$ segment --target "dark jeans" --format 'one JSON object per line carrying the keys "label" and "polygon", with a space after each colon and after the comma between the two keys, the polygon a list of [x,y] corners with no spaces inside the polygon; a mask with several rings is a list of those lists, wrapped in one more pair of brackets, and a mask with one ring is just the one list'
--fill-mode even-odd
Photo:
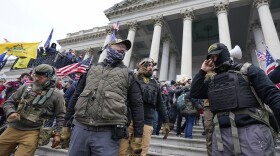
{"label": "dark jeans", "polygon": [[181,116],[180,111],[177,111],[177,126],[176,131],[177,135],[180,135],[181,133],[181,128],[182,118],[182,114]]}
{"label": "dark jeans", "polygon": [[120,144],[120,140],[115,140],[111,139],[112,134],[112,130],[110,128],[106,130],[105,128],[104,131],[91,131],[81,127],[75,125],[72,132],[70,140],[70,146],[68,152],[68,156],[117,156],[118,154]]}
{"label": "dark jeans", "polygon": [[185,134],[185,138],[189,138],[192,139],[192,133],[193,127],[196,117],[195,115],[187,115],[185,116],[186,120]]}
{"label": "dark jeans", "polygon": [[159,135],[159,133],[161,129],[162,125],[162,120],[158,117],[158,113],[156,110],[154,113],[153,129],[153,133],[151,134],[155,135]]}

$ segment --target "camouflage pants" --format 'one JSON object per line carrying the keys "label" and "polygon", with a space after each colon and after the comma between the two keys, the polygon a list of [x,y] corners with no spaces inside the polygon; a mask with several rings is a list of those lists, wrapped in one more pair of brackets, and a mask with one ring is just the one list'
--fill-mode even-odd
{"label": "camouflage pants", "polygon": [[213,115],[211,111],[210,112],[210,108],[209,106],[205,106],[204,109],[204,125],[206,137],[206,142],[207,152],[208,156],[212,156],[212,141],[213,125]]}

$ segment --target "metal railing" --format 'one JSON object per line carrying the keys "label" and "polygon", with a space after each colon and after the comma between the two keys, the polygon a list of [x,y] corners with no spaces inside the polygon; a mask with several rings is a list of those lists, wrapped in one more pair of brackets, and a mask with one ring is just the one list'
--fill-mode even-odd
{"label": "metal railing", "polygon": [[[28,64],[27,68],[33,68],[41,64],[48,64],[56,68],[60,68],[68,65],[73,63],[72,60],[70,60],[64,55],[57,51],[57,52],[53,54],[41,55],[35,59],[31,59]],[[14,69],[14,65],[16,64],[19,59],[20,58],[17,58],[11,68],[11,70],[16,70],[18,69]]]}

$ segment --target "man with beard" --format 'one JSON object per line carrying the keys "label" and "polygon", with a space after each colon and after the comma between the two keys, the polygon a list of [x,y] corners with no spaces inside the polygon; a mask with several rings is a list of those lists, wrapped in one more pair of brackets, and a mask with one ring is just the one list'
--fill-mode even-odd
{"label": "man with beard", "polygon": [[[163,123],[163,127],[164,139],[166,139],[170,130],[169,125],[169,121],[165,105],[162,100],[160,87],[156,80],[155,81],[152,77],[154,68],[157,64],[150,58],[144,58],[138,65],[138,72],[136,76],[141,87],[144,107],[144,127],[142,141],[142,149],[141,156],[145,156],[147,155],[150,142],[152,133],[153,133],[153,124],[155,109],[157,110],[161,119]],[[130,124],[129,129],[129,138],[125,139],[122,139],[119,152],[119,156],[124,156],[127,154],[127,150],[129,150],[129,141],[134,139],[135,138],[135,134],[133,137],[132,132],[134,128],[131,126],[135,124],[134,122]],[[132,144],[131,147],[133,147]]]}
{"label": "man with beard", "polygon": [[[74,118],[73,122],[74,126],[70,140],[70,146],[68,152],[68,156],[116,156],[118,152],[120,140],[121,139],[127,136],[127,126],[128,122],[127,115],[128,107],[131,111],[134,125],[134,134],[135,138],[132,142],[133,146],[133,153],[138,155],[141,151],[141,140],[143,132],[143,120],[144,116],[143,109],[143,104],[140,87],[136,80],[134,79],[132,70],[131,73],[128,68],[124,65],[122,61],[125,55],[125,52],[131,48],[131,42],[128,40],[114,39],[105,48],[107,55],[103,62],[101,62],[95,66],[91,66],[87,73],[81,76],[74,94],[70,101],[65,118],[70,119],[75,110]],[[70,134],[70,127],[64,127],[62,138],[64,140],[69,138]]]}
{"label": "man with beard", "polygon": [[0,148],[1,146],[0,155],[3,156],[10,156],[16,147],[18,147],[14,154],[15,156],[22,155],[26,155],[30,156],[33,155],[37,147],[38,142],[40,142],[39,137],[41,137],[39,134],[45,121],[51,117],[56,116],[56,128],[54,131],[54,137],[52,147],[56,147],[60,142],[60,134],[62,127],[64,119],[65,112],[63,96],[55,87],[55,83],[52,79],[55,73],[54,67],[46,64],[41,64],[35,68],[34,73],[34,81],[30,84],[25,85],[21,86],[18,90],[7,99],[4,105],[4,111],[6,115],[7,119],[8,127],[3,133],[0,137]]}
{"label": "man with beard", "polygon": [[[225,45],[221,43],[216,43],[209,46],[207,58],[202,64],[201,68],[192,81],[191,91],[191,98],[208,99],[210,108],[214,115],[213,121],[214,123],[214,130],[212,136],[212,155],[216,156],[233,155],[275,155],[275,146],[273,138],[273,134],[277,137],[277,125],[277,121],[270,120],[269,113],[265,108],[264,103],[270,107],[279,123],[280,123],[280,92],[260,68],[248,63],[242,64],[234,64],[230,57],[230,53]],[[207,81],[205,78],[206,74],[211,71],[216,72]]]}

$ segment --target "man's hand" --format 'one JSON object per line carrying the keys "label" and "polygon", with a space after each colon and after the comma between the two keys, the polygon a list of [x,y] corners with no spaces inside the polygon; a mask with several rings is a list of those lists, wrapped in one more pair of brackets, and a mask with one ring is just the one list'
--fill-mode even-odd
{"label": "man's hand", "polygon": [[15,113],[11,113],[8,117],[7,120],[8,124],[9,122],[13,122],[19,120],[20,120],[20,115],[18,113],[14,112]]}
{"label": "man's hand", "polygon": [[168,135],[170,131],[169,123],[164,123],[163,126],[163,132],[164,136],[163,139],[167,139]]}
{"label": "man's hand", "polygon": [[68,148],[69,146],[70,137],[71,135],[71,131],[70,127],[63,127],[62,130],[61,134],[61,138],[63,142],[63,148]]}
{"label": "man's hand", "polygon": [[131,150],[133,156],[140,156],[140,155],[142,151],[141,145],[142,141],[142,138],[133,138],[132,142],[131,143],[131,148],[132,152]]}
{"label": "man's hand", "polygon": [[212,59],[207,59],[209,60],[205,60],[202,65],[201,68],[202,70],[206,72],[211,71],[215,68],[215,67],[214,63]]}
{"label": "man's hand", "polygon": [[51,147],[54,148],[60,144],[61,137],[59,133],[55,133],[53,138],[53,142]]}

